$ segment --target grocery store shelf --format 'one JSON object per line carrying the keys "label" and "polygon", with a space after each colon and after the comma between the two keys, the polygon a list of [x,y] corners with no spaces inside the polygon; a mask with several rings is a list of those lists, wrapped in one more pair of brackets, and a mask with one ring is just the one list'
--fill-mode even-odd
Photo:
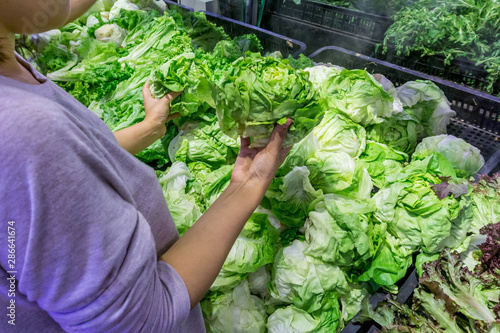
{"label": "grocery store shelf", "polygon": [[[225,32],[231,37],[247,34],[253,34],[257,36],[261,42],[265,52],[269,52],[280,51],[285,58],[289,55],[296,57],[305,52],[306,48],[306,44],[298,40],[281,35],[258,27],[225,17],[208,12],[204,12],[208,20],[213,23],[224,28]],[[175,6],[189,11],[193,11],[193,9],[169,0],[164,0],[169,7]]]}

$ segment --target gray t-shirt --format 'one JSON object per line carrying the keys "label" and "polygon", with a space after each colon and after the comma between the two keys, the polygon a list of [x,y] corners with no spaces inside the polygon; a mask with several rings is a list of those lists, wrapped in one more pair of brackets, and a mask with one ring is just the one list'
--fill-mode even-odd
{"label": "gray t-shirt", "polygon": [[[158,259],[179,237],[163,197],[161,188],[153,170],[120,147],[112,132],[98,117],[60,88],[32,69],[26,62],[19,58],[19,62],[29,69],[42,85],[28,85],[0,75],[0,332],[118,332],[205,332],[199,305],[191,311],[188,292],[182,279],[170,265]],[[12,318],[11,300],[15,300],[15,326],[9,324]],[[9,257],[9,247],[15,246],[15,253]]]}

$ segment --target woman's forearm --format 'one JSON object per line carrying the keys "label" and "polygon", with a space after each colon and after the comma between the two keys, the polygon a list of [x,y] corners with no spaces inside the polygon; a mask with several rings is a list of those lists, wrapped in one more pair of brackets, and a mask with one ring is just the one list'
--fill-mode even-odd
{"label": "woman's forearm", "polygon": [[164,126],[152,124],[146,120],[144,120],[139,123],[133,125],[127,128],[114,132],[114,134],[120,146],[122,147],[133,155],[137,154],[148,147],[157,140],[161,138],[165,133],[166,129],[165,124]]}
{"label": "woman's forearm", "polygon": [[73,21],[84,14],[96,1],[97,0],[71,0],[71,7],[70,14],[66,22],[67,23],[69,23]]}
{"label": "woman's forearm", "polygon": [[245,224],[260,202],[266,190],[261,184],[243,183],[245,184],[231,184],[199,220],[160,258],[170,264],[181,276],[188,290],[192,308],[204,297],[217,276],[232,246]]}

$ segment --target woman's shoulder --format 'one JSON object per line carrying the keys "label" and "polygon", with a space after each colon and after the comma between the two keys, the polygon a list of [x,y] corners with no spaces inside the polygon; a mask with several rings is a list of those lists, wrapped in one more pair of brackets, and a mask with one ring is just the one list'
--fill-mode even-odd
{"label": "woman's shoulder", "polygon": [[[7,86],[2,84],[0,87],[0,119],[5,121],[10,119],[17,120],[17,119],[26,121],[37,120],[42,120],[47,117],[58,113],[60,106],[48,98],[27,90],[21,89],[14,86]],[[18,122],[16,123],[23,124],[22,122]]]}
{"label": "woman's shoulder", "polygon": [[28,148],[35,149],[50,149],[51,145],[56,144],[60,145],[75,136],[70,133],[73,133],[78,129],[72,121],[68,119],[67,114],[64,109],[60,104],[40,95],[14,87],[8,87],[2,86],[0,97],[0,142],[7,143],[1,146],[6,150],[27,150]]}

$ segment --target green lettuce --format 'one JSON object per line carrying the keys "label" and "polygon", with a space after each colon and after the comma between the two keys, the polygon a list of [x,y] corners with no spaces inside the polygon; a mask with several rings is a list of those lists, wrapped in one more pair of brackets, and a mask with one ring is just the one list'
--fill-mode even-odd
{"label": "green lettuce", "polygon": [[201,307],[205,322],[207,333],[220,333],[235,332],[264,333],[266,328],[267,317],[263,301],[257,297],[250,294],[247,281],[244,281],[231,291],[213,293],[206,298],[201,302]]}
{"label": "green lettuce", "polygon": [[184,233],[201,217],[202,213],[195,197],[187,193],[188,181],[193,178],[187,166],[181,162],[175,162],[166,172],[158,172],[158,178],[173,220],[181,236]]}
{"label": "green lettuce", "polygon": [[386,145],[372,141],[368,141],[366,148],[360,158],[370,177],[374,185],[380,188],[384,187],[386,183],[386,177],[395,174],[399,174],[403,169],[403,163],[408,162],[408,155],[405,153],[397,151]]}
{"label": "green lettuce", "polygon": [[379,285],[391,289],[400,280],[406,275],[406,271],[412,265],[412,251],[408,248],[402,245],[401,241],[387,233],[379,241],[377,251],[371,261],[369,268],[362,274],[358,278],[359,281],[373,281]]}
{"label": "green lettuce", "polygon": [[478,234],[481,228],[489,224],[500,222],[500,174],[496,174],[490,177],[486,175],[480,176],[479,182],[471,184],[473,190],[471,194],[471,197],[473,208],[472,207],[474,217],[471,230],[474,234]]}
{"label": "green lettuce", "polygon": [[296,167],[283,177],[275,177],[266,192],[265,198],[262,202],[263,208],[269,208],[279,221],[285,225],[291,227],[299,227],[303,226],[307,217],[308,213],[311,209],[310,205],[317,200],[321,199],[323,195],[322,191],[313,188],[309,180],[310,173],[306,166]]}
{"label": "green lettuce", "polygon": [[408,82],[397,88],[399,98],[403,104],[405,111],[410,115],[416,118],[424,127],[426,136],[431,136],[435,135],[446,134],[446,126],[450,123],[450,119],[457,115],[450,107],[450,103],[442,91],[432,81],[417,80]]}
{"label": "green lettuce", "polygon": [[479,171],[485,162],[480,152],[480,150],[464,141],[464,140],[451,135],[443,135],[424,138],[421,143],[417,146],[413,155],[412,154],[412,159],[423,159],[437,152],[447,159],[460,175],[465,177],[473,175]]}
{"label": "green lettuce", "polygon": [[270,269],[269,265],[264,265],[266,266],[262,266],[256,271],[248,274],[247,279],[249,287],[250,292],[254,295],[256,295],[263,299],[268,295],[268,284],[270,281],[271,276],[270,275]]}
{"label": "green lettuce", "polygon": [[451,179],[439,178],[432,175],[432,170],[426,170],[431,173],[404,173],[408,170],[412,170],[413,163],[410,163],[399,176],[399,180],[391,184],[386,188],[379,191],[373,198],[377,203],[378,209],[374,216],[380,223],[388,222],[388,230],[395,236],[401,239],[402,245],[406,246],[414,251],[420,249],[430,254],[439,252],[445,247],[453,248],[459,246],[465,238],[472,222],[472,209],[469,195],[466,188],[465,195],[461,194],[457,196],[452,193],[437,193],[436,186],[445,181],[456,182]]}
{"label": "green lettuce", "polygon": [[239,151],[239,140],[232,139],[221,132],[217,121],[214,119],[210,121],[192,122],[186,122],[181,128],[178,134],[170,143],[168,147],[168,152],[169,158],[173,161],[181,161],[188,164],[192,162],[203,162],[208,164],[213,167],[217,167],[221,165],[234,162],[235,158]]}
{"label": "green lettuce", "polygon": [[322,190],[325,193],[335,193],[342,194],[356,198],[363,199],[370,198],[373,185],[368,171],[364,168],[363,163],[354,161],[348,154],[343,152],[339,153],[329,153],[317,152],[311,159],[307,160],[306,165],[310,172],[309,178],[312,186],[316,189]]}
{"label": "green lettuce", "polygon": [[317,139],[319,144],[319,149],[323,152],[345,152],[354,158],[359,157],[366,147],[366,132],[364,128],[341,115],[333,113],[326,113],[320,124],[315,127],[313,131],[314,135]]}
{"label": "green lettuce", "polygon": [[307,247],[307,243],[296,240],[288,246],[280,250],[276,257],[273,267],[270,290],[271,296],[276,299],[285,303],[293,304],[299,308],[309,312],[313,312],[321,309],[324,301],[329,299],[337,294],[344,294],[348,292],[349,288],[345,274],[339,267],[321,261],[305,254]]}
{"label": "green lettuce", "polygon": [[387,120],[379,124],[368,126],[366,129],[368,139],[374,141],[385,144],[394,149],[409,154],[413,153],[419,137],[422,137],[425,130],[418,120],[414,117],[403,111],[398,113],[397,113]]}
{"label": "green lettuce", "polygon": [[197,60],[193,52],[188,52],[173,57],[160,67],[152,72],[149,79],[150,85],[151,95],[159,100],[171,91],[183,91],[181,95],[172,101],[170,112],[172,114],[179,113],[183,116],[187,116],[195,113],[199,111],[204,112],[210,107],[215,107],[211,91],[211,74],[209,69],[204,63]]}
{"label": "green lettuce", "polygon": [[318,65],[304,69],[309,73],[309,79],[313,84],[315,89],[320,90],[321,94],[321,88],[324,82],[328,80],[331,77],[339,75],[343,68],[338,66],[332,66]]}
{"label": "green lettuce", "polygon": [[295,333],[312,332],[310,333],[335,332],[338,326],[339,316],[340,318],[338,301],[333,296],[332,299],[327,301],[328,306],[324,306],[319,310],[311,314],[293,305],[291,305],[276,310],[269,318],[267,324],[268,333],[280,333],[284,332]]}
{"label": "green lettuce", "polygon": [[194,177],[194,180],[189,185],[189,193],[194,196],[203,208],[203,211],[209,208],[221,194],[229,185],[233,168],[233,165],[223,165],[214,170],[210,165],[203,162],[193,162],[188,165],[190,171]]}
{"label": "green lettuce", "polygon": [[385,91],[382,85],[376,81],[374,77],[364,70],[351,70],[343,69],[339,75],[329,77],[322,85],[320,89],[323,97],[327,98],[328,104],[330,110],[337,110],[348,116],[351,120],[364,126],[374,124],[380,123],[389,118],[393,115],[394,111],[393,105],[394,101],[393,97]]}
{"label": "green lettuce", "polygon": [[300,167],[304,166],[307,160],[313,157],[313,156],[319,149],[319,145],[318,140],[315,135],[311,132],[304,138],[293,146],[284,162],[278,170],[277,175],[279,176],[283,176],[290,172],[295,167]]}
{"label": "green lettuce", "polygon": [[323,201],[317,204],[314,211],[310,212],[310,216],[305,227],[305,234],[308,245],[305,251],[306,254],[319,259],[326,263],[330,263],[342,267],[345,272],[360,270],[366,265],[366,261],[372,257],[374,253],[372,237],[373,233],[371,219],[371,215],[376,209],[375,203],[372,199],[362,200],[355,200],[335,195],[328,194]]}
{"label": "green lettuce", "polygon": [[223,265],[223,269],[234,272],[241,273],[248,273],[257,271],[258,268],[266,264],[272,263],[274,260],[275,248],[279,235],[278,231],[271,225],[266,214],[253,213],[248,220],[239,236],[233,245]]}
{"label": "green lettuce", "polygon": [[177,134],[178,130],[176,126],[170,123],[171,124],[167,124],[167,130],[165,135],[160,139],[156,141],[150,146],[134,156],[145,163],[151,164],[154,163],[157,167],[161,167],[166,165],[171,162],[176,161],[169,158],[168,149],[169,144],[174,138]]}
{"label": "green lettuce", "polygon": [[250,56],[236,60],[225,74],[224,78],[220,83],[214,98],[221,129],[228,136],[235,138],[239,135],[252,138],[251,147],[263,147],[267,145],[276,123],[285,121],[287,117],[292,119],[293,123],[290,127],[284,143],[284,147],[289,147],[303,138],[320,122],[324,112],[322,104],[318,101],[316,93],[311,84],[307,79],[307,73],[300,70],[294,70],[285,61],[270,57],[262,57],[256,54],[251,54]]}

